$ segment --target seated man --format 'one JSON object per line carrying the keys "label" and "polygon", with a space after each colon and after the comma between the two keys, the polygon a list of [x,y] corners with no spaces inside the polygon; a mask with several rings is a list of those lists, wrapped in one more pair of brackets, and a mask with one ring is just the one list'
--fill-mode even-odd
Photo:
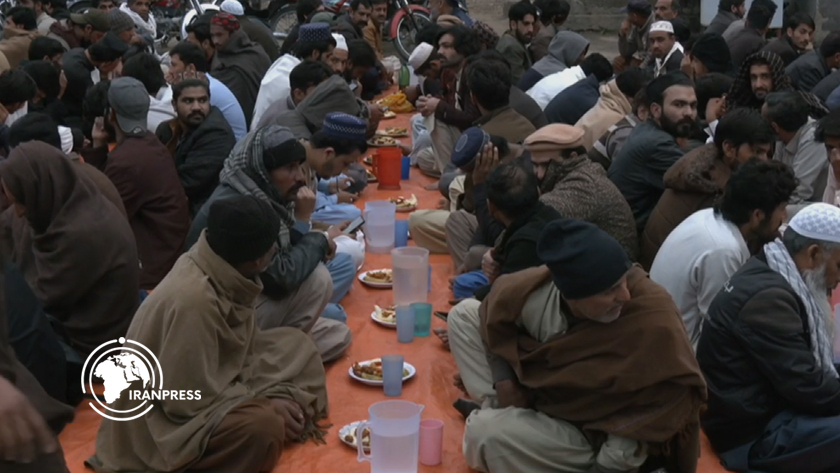
{"label": "seated man", "polygon": [[792,171],[786,164],[773,161],[768,162],[752,159],[739,168],[727,182],[725,192],[716,207],[697,211],[679,224],[665,240],[650,269],[650,278],[664,287],[675,300],[682,316],[690,341],[696,349],[711,302],[726,282],[750,257],[775,238],[785,218],[785,208],[797,184]]}
{"label": "seated man", "polygon": [[231,150],[236,143],[232,129],[219,109],[210,105],[210,92],[208,83],[198,79],[187,79],[176,84],[172,90],[172,104],[177,114],[177,118],[163,122],[157,127],[156,136],[167,148],[173,156],[180,180],[190,204],[190,214],[194,215],[213,192],[218,184],[218,177]]}
{"label": "seated man", "polygon": [[609,180],[601,167],[589,160],[582,145],[583,130],[569,125],[553,124],[542,128],[527,138],[524,145],[531,155],[531,160],[540,188],[540,200],[560,213],[563,217],[585,220],[598,226],[619,242],[632,262],[638,257],[638,241],[630,208],[614,184]]}
{"label": "seated man", "polygon": [[86,161],[100,169],[111,179],[121,196],[134,234],[140,260],[140,289],[151,290],[169,271],[182,252],[190,224],[189,205],[172,156],[155,135],[146,129],[150,97],[141,82],[131,77],[122,77],[111,82],[107,95],[110,113],[105,119],[116,134],[117,145],[109,152],[108,147],[108,135],[102,122],[95,126],[93,132],[93,148],[83,154]]}
{"label": "seated man", "polygon": [[840,32],[834,30],[820,43],[819,47],[800,56],[785,68],[785,72],[796,89],[801,91],[810,92],[825,78],[830,75],[832,71],[840,66]]}
{"label": "seated man", "polygon": [[767,44],[763,49],[764,50],[773,52],[781,58],[786,67],[807,51],[813,39],[815,28],[815,21],[806,13],[800,12],[786,18],[784,31],[781,36]]}
{"label": "seated man", "polygon": [[651,25],[649,33],[650,53],[647,64],[642,66],[649,71],[654,78],[667,73],[672,72],[679,71],[684,55],[684,48],[676,39],[673,23],[669,21],[657,21]]}
{"label": "seated man", "polygon": [[561,70],[542,79],[526,92],[544,110],[555,97],[569,87],[593,74],[599,83],[609,80],[613,75],[613,68],[609,61],[602,55],[598,53],[593,53],[585,58],[578,64]]}
{"label": "seated man", "polygon": [[6,303],[10,338],[17,357],[54,399],[73,405],[81,399],[79,376],[84,359],[100,344],[124,335],[130,323],[138,302],[138,261],[137,248],[129,224],[123,215],[61,151],[42,142],[29,142],[16,146],[0,168],[3,194],[9,208],[2,215],[4,246],[11,249],[10,262],[15,265],[13,273],[6,273]]}
{"label": "seated man", "polygon": [[546,205],[539,200],[539,184],[533,172],[518,162],[508,162],[494,169],[489,175],[484,185],[489,216],[504,226],[504,231],[495,246],[485,252],[483,256],[481,270],[470,272],[457,276],[453,285],[453,291],[456,299],[475,295],[478,300],[483,300],[497,277],[540,265],[541,261],[537,257],[536,246],[539,235],[547,223],[563,217],[555,209]]}
{"label": "seated man", "polygon": [[569,88],[550,102],[546,110],[547,117],[551,117],[552,123],[564,123],[576,126],[584,131],[583,145],[587,150],[591,148],[601,136],[625,117],[633,112],[636,95],[644,89],[649,79],[644,71],[638,68],[629,68],[619,74],[612,80],[601,86],[596,101],[591,108],[587,108],[578,119],[573,122],[569,112],[564,106],[575,100],[579,104],[580,100],[567,95],[575,86]]}
{"label": "seated man", "polygon": [[608,127],[604,133],[587,149],[587,154],[590,160],[600,165],[608,171],[613,160],[620,152],[629,136],[638,124],[646,122],[650,115],[649,105],[647,99],[646,88],[642,87],[633,98],[631,112],[626,115],[612,126]]}
{"label": "seated man", "polygon": [[[330,303],[333,292],[333,279],[324,263],[332,261],[346,274],[348,265],[352,280],[353,262],[349,255],[343,255],[335,261],[335,239],[342,235],[342,226],[332,226],[326,231],[311,230],[309,222],[300,220],[315,207],[315,194],[308,186],[302,167],[306,160],[306,150],[288,129],[272,125],[251,132],[233,150],[220,176],[220,184],[194,218],[187,240],[188,248],[198,241],[201,232],[207,225],[208,213],[214,201],[238,195],[253,195],[269,203],[281,219],[281,228],[277,236],[278,251],[260,277],[265,287],[257,299],[256,313],[258,326],[262,329],[278,327],[294,327],[311,334],[324,362],[336,359],[350,344],[351,334],[346,325],[328,318],[332,314],[346,317],[342,308]],[[344,280],[341,285],[350,286]]]}
{"label": "seated man", "polygon": [[[200,390],[200,400],[161,400],[140,420],[128,422],[103,419],[97,436],[96,453],[87,462],[98,471],[229,471],[268,472],[275,467],[285,444],[318,435],[317,422],[327,414],[326,378],[313,342],[295,327],[258,330],[253,304],[263,288],[259,275],[274,259],[281,221],[270,203],[253,196],[241,195],[212,203],[206,227],[196,245],[179,259],[172,271],[142,305],[125,337],[147,347],[165,368],[170,389]],[[111,404],[115,409],[129,410],[139,403],[124,395]]]}
{"label": "seated man", "polygon": [[742,108],[730,112],[722,118],[716,128],[714,143],[707,144],[691,151],[677,161],[663,176],[665,190],[652,212],[641,238],[640,264],[648,271],[660,247],[673,229],[695,212],[712,207],[717,199],[723,192],[732,173],[745,162],[754,156],[766,161],[775,135],[767,121],[754,110]]}
{"label": "seated man", "polygon": [[735,471],[761,471],[771,473],[817,473],[838,471],[840,467],[840,380],[834,362],[831,322],[833,314],[825,294],[840,282],[840,209],[829,204],[817,203],[804,208],[792,218],[782,237],[767,245],[734,274],[712,302],[707,323],[700,338],[696,357],[708,383],[709,397],[708,408],[702,418],[703,429],[727,469]]}
{"label": "seated man", "polygon": [[[295,109],[303,100],[311,94],[318,85],[333,75],[333,71],[325,62],[318,60],[305,60],[296,64],[287,78],[288,86],[287,97],[278,99],[271,104],[261,115],[259,122],[255,122],[254,128],[258,128],[268,123],[275,117],[286,111]],[[272,83],[272,87],[278,85]]]}
{"label": "seated man", "polygon": [[796,204],[790,209],[792,214],[802,206],[810,202],[821,201],[826,187],[829,165],[825,145],[816,141],[815,136],[818,122],[809,117],[809,107],[804,98],[796,92],[769,93],[762,108],[762,115],[770,122],[778,137],[773,159],[784,163],[792,167],[798,181],[798,187],[789,204]]}
{"label": "seated man", "polygon": [[[634,471],[647,461],[649,465],[666,466],[669,471],[695,471],[698,454],[699,412],[705,400],[705,385],[674,304],[667,292],[631,264],[620,244],[593,224],[573,219],[560,219],[547,224],[537,244],[538,257],[547,265],[500,277],[483,303],[468,298],[449,313],[450,346],[468,394],[483,405],[467,418],[463,444],[467,465],[482,472],[495,473],[520,471],[613,472]],[[658,452],[669,452],[671,459],[654,458]],[[591,443],[592,434],[602,440]]]}

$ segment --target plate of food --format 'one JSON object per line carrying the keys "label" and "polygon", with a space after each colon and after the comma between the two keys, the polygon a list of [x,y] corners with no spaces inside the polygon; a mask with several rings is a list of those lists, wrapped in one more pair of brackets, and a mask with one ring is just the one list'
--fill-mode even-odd
{"label": "plate of food", "polygon": [[397,146],[401,143],[394,138],[390,136],[384,136],[378,135],[367,141],[368,146],[379,147],[384,147]]}
{"label": "plate of food", "polygon": [[385,110],[383,114],[383,119],[391,119],[396,117],[398,115],[394,112],[389,110]]}
{"label": "plate of food", "polygon": [[[357,421],[346,425],[339,430],[338,435],[341,442],[357,451],[357,440],[356,435],[357,427],[362,421]],[[370,430],[366,427],[362,432],[362,444],[365,452],[369,452],[370,446]]]}
{"label": "plate of food", "polygon": [[408,212],[412,211],[416,209],[418,204],[418,200],[413,193],[410,198],[402,196],[389,198],[389,201],[396,204],[396,212]]}
{"label": "plate of food", "polygon": [[367,165],[372,166],[373,164],[373,156],[365,156],[362,160],[363,163]]}
{"label": "plate of food", "polygon": [[385,129],[376,131],[376,135],[380,136],[397,137],[403,137],[408,136],[408,132],[406,128],[400,127],[386,127]]}
{"label": "plate of food", "polygon": [[370,314],[373,321],[377,323],[386,327],[392,328],[396,328],[396,311],[395,306],[391,306],[386,308],[382,308],[378,305],[374,305],[374,311]]}
{"label": "plate of food", "polygon": [[378,181],[378,179],[374,173],[370,170],[366,168],[366,174],[367,182],[370,183],[374,183]]}
{"label": "plate of food", "polygon": [[358,279],[364,284],[376,288],[391,288],[393,283],[392,269],[378,269],[363,272],[358,275]]}
{"label": "plate of food", "polygon": [[[364,384],[371,386],[380,386],[383,384],[382,373],[382,364],[380,358],[354,363],[348,370],[350,377]],[[410,364],[404,361],[403,372],[403,383],[413,377],[416,373],[416,369]]]}

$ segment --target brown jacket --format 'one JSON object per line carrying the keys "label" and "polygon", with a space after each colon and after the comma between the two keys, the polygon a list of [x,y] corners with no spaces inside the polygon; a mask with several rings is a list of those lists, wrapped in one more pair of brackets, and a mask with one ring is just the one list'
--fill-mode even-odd
{"label": "brown jacket", "polygon": [[639,262],[648,271],[660,247],[670,233],[684,220],[696,211],[712,207],[717,197],[722,193],[731,174],[730,168],[719,159],[719,153],[714,144],[707,144],[693,150],[677,161],[665,174],[663,180],[666,189],[652,212],[641,237],[640,254]]}
{"label": "brown jacket", "polygon": [[383,58],[383,48],[382,27],[372,20],[371,18],[363,29],[363,37],[374,50],[380,62]]}
{"label": "brown jacket", "polygon": [[24,61],[28,59],[28,53],[30,45],[33,39],[38,36],[38,31],[28,31],[7,27],[4,31],[4,39],[0,43],[0,52],[8,62],[9,69],[15,69]]}

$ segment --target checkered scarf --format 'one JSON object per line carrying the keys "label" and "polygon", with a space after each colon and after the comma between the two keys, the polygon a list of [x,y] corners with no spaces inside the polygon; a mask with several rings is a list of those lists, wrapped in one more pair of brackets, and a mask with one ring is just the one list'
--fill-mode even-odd
{"label": "checkered scarf", "polygon": [[779,238],[765,245],[764,250],[770,268],[781,275],[790,285],[802,301],[806,308],[811,345],[811,349],[817,365],[828,376],[837,378],[838,374],[833,363],[833,341],[826,319],[834,314],[824,314],[811,291],[806,284],[787,249]]}
{"label": "checkered scarf", "polygon": [[277,213],[283,224],[278,235],[278,239],[281,249],[287,249],[291,243],[290,230],[295,223],[294,214],[294,201],[286,203],[272,182],[263,160],[263,150],[280,144],[290,139],[295,139],[288,129],[275,125],[270,125],[251,132],[242,140],[237,143],[224,163],[224,167],[220,174],[220,182],[228,184],[241,194],[254,196],[270,204]]}

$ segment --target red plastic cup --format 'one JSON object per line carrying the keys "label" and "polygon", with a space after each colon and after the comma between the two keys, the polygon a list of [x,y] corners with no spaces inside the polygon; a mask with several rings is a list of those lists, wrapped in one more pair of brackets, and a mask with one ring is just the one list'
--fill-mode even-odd
{"label": "red plastic cup", "polygon": [[428,466],[435,466],[441,464],[442,460],[443,430],[444,422],[437,419],[428,419],[420,422],[419,447],[419,460],[421,464]]}
{"label": "red plastic cup", "polygon": [[385,147],[379,149],[374,158],[374,173],[377,177],[379,184],[377,189],[388,190],[401,190],[400,184],[402,168],[402,151],[396,147]]}

